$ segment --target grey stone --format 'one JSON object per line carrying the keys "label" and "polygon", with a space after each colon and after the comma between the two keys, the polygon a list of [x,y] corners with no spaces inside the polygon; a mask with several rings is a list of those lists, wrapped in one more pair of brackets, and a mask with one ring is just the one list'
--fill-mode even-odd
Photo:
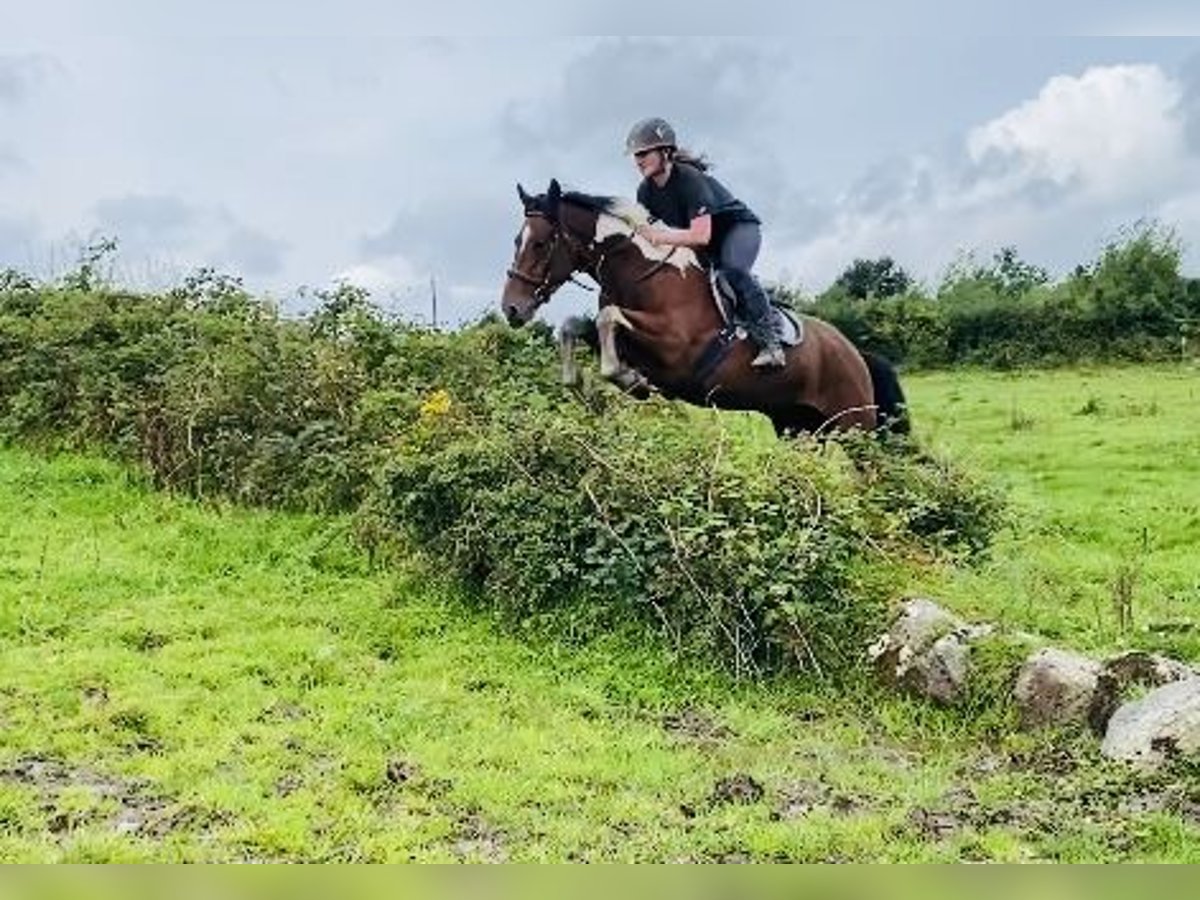
{"label": "grey stone", "polygon": [[1013,693],[1016,701],[1021,727],[1029,729],[1051,726],[1086,723],[1095,698],[1102,667],[1100,663],[1082,655],[1054,648],[1043,648],[1028,658],[1018,673]]}
{"label": "grey stone", "polygon": [[868,651],[880,676],[887,682],[894,684],[899,682],[915,657],[925,652],[940,638],[956,629],[964,626],[963,622],[933,602],[923,598],[914,598],[904,603],[898,616],[889,631],[872,644]]}
{"label": "grey stone", "polygon": [[1157,687],[1141,698],[1120,706],[1109,720],[1101,751],[1108,758],[1127,762],[1140,769],[1153,770],[1160,767],[1171,758],[1193,754],[1200,749],[1200,678],[1189,678]]}

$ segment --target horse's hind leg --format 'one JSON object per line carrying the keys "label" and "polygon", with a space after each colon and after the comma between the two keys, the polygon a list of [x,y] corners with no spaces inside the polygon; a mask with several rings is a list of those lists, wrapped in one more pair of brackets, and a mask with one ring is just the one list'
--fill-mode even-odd
{"label": "horse's hind leg", "polygon": [[576,387],[580,384],[582,379],[574,354],[576,343],[581,340],[595,350],[599,344],[598,331],[594,320],[584,316],[572,316],[563,321],[559,331],[559,348],[562,371],[561,380],[564,385]]}

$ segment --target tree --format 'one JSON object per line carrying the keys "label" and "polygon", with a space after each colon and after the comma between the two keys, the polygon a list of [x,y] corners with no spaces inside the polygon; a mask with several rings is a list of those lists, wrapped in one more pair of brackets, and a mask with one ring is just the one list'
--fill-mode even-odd
{"label": "tree", "polygon": [[1047,283],[1049,276],[1044,268],[1021,260],[1014,246],[1006,246],[994,255],[992,268],[989,277],[1001,293],[1011,296],[1020,296],[1040,285]]}
{"label": "tree", "polygon": [[888,256],[873,260],[857,259],[836,279],[835,286],[843,288],[847,294],[858,299],[864,299],[871,297],[881,298],[901,294],[908,290],[912,282],[911,277]]}

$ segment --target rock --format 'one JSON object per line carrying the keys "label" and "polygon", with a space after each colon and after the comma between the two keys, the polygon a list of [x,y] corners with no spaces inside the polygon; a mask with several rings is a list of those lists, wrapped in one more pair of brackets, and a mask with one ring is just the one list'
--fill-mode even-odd
{"label": "rock", "polygon": [[1200,671],[1179,661],[1142,651],[1131,651],[1104,661],[1105,672],[1114,676],[1123,687],[1135,684],[1157,686],[1189,678],[1200,677]]}
{"label": "rock", "polygon": [[1184,663],[1155,654],[1150,654],[1143,651],[1131,651],[1104,661],[1088,720],[1097,734],[1103,734],[1112,715],[1134,686],[1146,686],[1155,687],[1189,678],[1200,677],[1200,672]]}
{"label": "rock", "polygon": [[1155,770],[1172,758],[1191,754],[1200,749],[1200,678],[1189,678],[1157,687],[1140,699],[1120,706],[1109,720],[1101,751],[1107,758],[1126,762],[1143,770]]}
{"label": "rock", "polygon": [[940,638],[958,628],[963,627],[964,623],[930,600],[917,598],[905,602],[899,615],[889,631],[872,644],[868,651],[880,676],[890,683],[898,683],[913,657],[925,652]]}
{"label": "rock", "polygon": [[1086,723],[1095,698],[1102,670],[1101,664],[1082,655],[1054,648],[1043,648],[1028,658],[1018,673],[1013,693],[1016,701],[1021,727],[1029,729],[1051,726]]}
{"label": "rock", "polygon": [[900,675],[900,683],[908,689],[944,704],[951,704],[961,696],[966,684],[970,648],[963,635],[957,631],[937,639],[928,651],[912,658],[906,668]]}
{"label": "rock", "polygon": [[918,598],[906,602],[891,629],[871,646],[869,651],[879,675],[886,682],[946,704],[954,703],[963,693],[968,675],[970,642],[992,632],[992,625],[969,625],[927,599]]}

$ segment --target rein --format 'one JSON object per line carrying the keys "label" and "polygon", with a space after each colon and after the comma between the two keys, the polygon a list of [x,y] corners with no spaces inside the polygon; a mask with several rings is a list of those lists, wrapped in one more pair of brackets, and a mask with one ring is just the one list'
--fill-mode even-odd
{"label": "rein", "polygon": [[[545,270],[541,278],[512,266],[505,272],[508,276],[533,287],[533,297],[539,304],[545,302],[567,280],[590,292],[593,287],[577,280],[573,272],[557,284],[551,284],[552,260],[560,241],[564,240],[594,267],[596,281],[600,283],[602,266],[610,254],[601,250],[597,255],[600,246],[593,240],[585,242],[575,234],[559,219],[537,210],[528,210],[525,218],[536,217],[552,222],[554,226],[549,249],[545,257]],[[673,246],[662,259],[654,261],[646,271],[634,278],[633,283],[638,284],[651,278],[667,265],[678,247]],[[632,232],[629,236],[629,246],[634,246]]]}
{"label": "rein", "polygon": [[595,289],[577,280],[573,272],[557,284],[551,284],[552,261],[560,240],[564,239],[586,253],[593,248],[583,244],[562,222],[537,211],[526,212],[526,218],[535,217],[543,218],[553,222],[554,226],[549,250],[546,255],[545,272],[540,279],[511,266],[505,274],[534,287],[533,296],[540,303],[545,302],[555,290],[568,280],[580,287],[590,291]]}

